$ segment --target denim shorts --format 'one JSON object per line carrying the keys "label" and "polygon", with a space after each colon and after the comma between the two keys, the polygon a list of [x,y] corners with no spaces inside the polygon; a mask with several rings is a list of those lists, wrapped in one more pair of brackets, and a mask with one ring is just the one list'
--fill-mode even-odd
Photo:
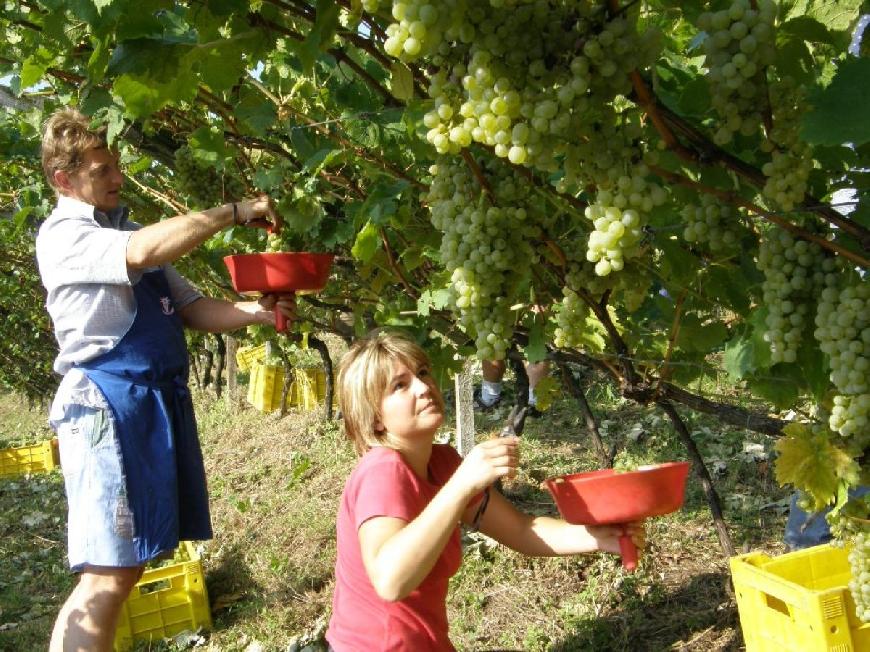
{"label": "denim shorts", "polygon": [[71,569],[77,573],[87,566],[130,567],[139,566],[134,546],[134,522],[127,498],[122,458],[113,416],[107,409],[72,404],[66,406],[64,417],[56,426],[68,505],[68,556]]}

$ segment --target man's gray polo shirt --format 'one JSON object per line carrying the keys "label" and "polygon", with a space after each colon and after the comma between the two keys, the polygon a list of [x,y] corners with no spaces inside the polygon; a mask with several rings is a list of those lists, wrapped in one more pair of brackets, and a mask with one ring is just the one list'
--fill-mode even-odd
{"label": "man's gray polo shirt", "polygon": [[[142,270],[128,270],[126,262],[127,244],[132,232],[142,227],[127,219],[128,211],[124,206],[106,215],[89,204],[61,195],[56,208],[40,227],[36,242],[36,255],[42,281],[47,291],[46,307],[52,319],[60,351],[54,363],[55,371],[64,376],[54,400],[49,419],[53,424],[63,418],[64,407],[70,403],[106,408],[105,399],[93,383],[75,365],[94,358],[112,349],[131,327],[136,313],[136,305],[132,286],[141,278]],[[202,297],[170,264],[162,265],[177,310]]]}

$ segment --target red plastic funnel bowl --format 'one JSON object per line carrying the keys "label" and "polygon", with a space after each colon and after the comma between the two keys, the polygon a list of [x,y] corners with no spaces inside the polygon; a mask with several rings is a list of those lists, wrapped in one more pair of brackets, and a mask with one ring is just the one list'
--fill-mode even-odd
{"label": "red plastic funnel bowl", "polygon": [[[685,484],[690,466],[688,462],[670,462],[661,464],[641,467],[634,471],[620,472],[610,469],[567,475],[546,480],[546,486],[552,495],[563,518],[570,523],[589,525],[621,524],[670,513],[679,509],[683,505]],[[627,570],[635,570],[637,563],[637,551],[629,536],[621,536],[620,541],[623,565]]]}
{"label": "red plastic funnel bowl", "polygon": [[[224,257],[224,261],[229,271],[233,286],[237,292],[283,293],[296,292],[315,292],[325,288],[334,255],[330,254],[293,252],[274,252],[232,255]],[[276,331],[281,332],[286,331],[286,319],[283,314],[276,310]]]}

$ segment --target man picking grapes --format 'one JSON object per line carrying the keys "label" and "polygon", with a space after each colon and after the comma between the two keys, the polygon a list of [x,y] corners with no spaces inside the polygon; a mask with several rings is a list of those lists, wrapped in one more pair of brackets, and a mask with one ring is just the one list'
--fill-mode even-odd
{"label": "man picking grapes", "polygon": [[43,169],[58,196],[57,206],[40,228],[35,250],[60,351],[53,368],[63,376],[48,418],[58,435],[68,503],[69,563],[80,580],[63,606],[54,627],[49,650],[111,650],[120,609],[148,561],[172,552],[180,541],[212,537],[203,464],[190,397],[187,391],[188,363],[183,327],[216,333],[274,321],[274,309],[292,318],[295,312],[292,297],[267,297],[258,302],[230,302],[204,297],[173,269],[172,263],[222,229],[234,225],[280,229],[281,223],[268,196],[178,216],[142,228],[128,220],[128,209],[119,202],[123,181],[118,152],[108,146],[105,127],[93,129],[89,119],[72,108],[58,110],[45,125],[42,147]]}

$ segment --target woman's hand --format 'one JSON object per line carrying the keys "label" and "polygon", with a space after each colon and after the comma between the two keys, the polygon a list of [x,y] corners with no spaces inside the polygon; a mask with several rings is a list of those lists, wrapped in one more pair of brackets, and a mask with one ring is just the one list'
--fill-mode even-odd
{"label": "woman's hand", "polygon": [[272,233],[279,234],[283,224],[283,220],[277,212],[273,201],[268,195],[262,194],[255,198],[234,203],[234,220],[236,225],[246,226],[254,228],[262,228]]}
{"label": "woman's hand", "polygon": [[472,496],[482,491],[491,485],[498,479],[514,473],[518,465],[519,459],[519,439],[515,437],[501,437],[483,442],[475,446],[465,458],[451,478],[451,482],[456,482],[466,489],[467,493]]}
{"label": "woman's hand", "polygon": [[630,537],[639,552],[645,547],[646,537],[644,520],[621,525],[585,526],[588,533],[595,540],[595,544],[598,550],[616,554],[620,554],[619,538],[626,534]]}

